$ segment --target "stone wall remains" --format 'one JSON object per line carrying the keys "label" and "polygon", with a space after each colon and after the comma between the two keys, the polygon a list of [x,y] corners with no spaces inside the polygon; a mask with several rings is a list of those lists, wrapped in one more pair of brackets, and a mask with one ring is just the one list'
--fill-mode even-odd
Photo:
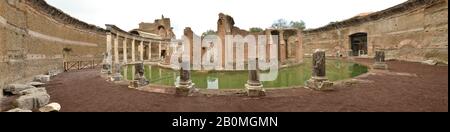
{"label": "stone wall remains", "polygon": [[0,0],[0,88],[7,84],[18,81],[24,80],[38,74],[42,74],[46,73],[50,70],[63,70],[63,60],[84,60],[101,59],[106,47],[106,34],[105,30],[78,20],[49,5],[43,0]]}
{"label": "stone wall remains", "polygon": [[367,33],[368,51],[368,57],[373,57],[377,49],[385,50],[388,59],[393,59],[418,62],[426,60],[435,60],[442,63],[448,63],[448,0],[410,0],[406,2],[379,12],[372,13],[364,16],[358,16],[350,19],[325,26],[321,28],[304,31],[304,38],[303,42],[305,54],[310,56],[315,49],[326,49],[329,55],[335,56],[340,54],[346,56],[350,49],[350,35],[357,33]]}

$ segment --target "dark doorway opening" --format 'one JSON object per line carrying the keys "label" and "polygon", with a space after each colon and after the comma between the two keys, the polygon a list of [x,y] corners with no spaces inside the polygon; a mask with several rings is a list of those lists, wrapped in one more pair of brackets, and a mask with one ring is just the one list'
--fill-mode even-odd
{"label": "dark doorway opening", "polygon": [[350,35],[350,42],[351,46],[350,46],[352,51],[351,52],[351,56],[360,56],[367,55],[368,52],[367,33],[355,33],[357,34]]}
{"label": "dark doorway opening", "polygon": [[161,50],[161,56],[160,54],[161,58],[165,59],[167,54],[166,50]]}

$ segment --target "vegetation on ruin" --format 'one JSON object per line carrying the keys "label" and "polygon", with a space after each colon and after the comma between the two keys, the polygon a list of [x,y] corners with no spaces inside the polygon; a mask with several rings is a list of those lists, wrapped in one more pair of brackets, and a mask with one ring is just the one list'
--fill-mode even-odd
{"label": "vegetation on ruin", "polygon": [[288,22],[288,20],[284,19],[279,19],[277,20],[273,23],[271,27],[275,29],[280,29],[293,28],[303,30],[306,28],[306,24],[303,20],[297,21],[292,21]]}
{"label": "vegetation on ruin", "polygon": [[204,37],[210,35],[217,35],[217,32],[213,30],[207,30],[206,32],[202,33],[202,37]]}
{"label": "vegetation on ruin", "polygon": [[254,33],[259,33],[265,31],[261,28],[257,27],[253,27],[249,29],[249,32]]}

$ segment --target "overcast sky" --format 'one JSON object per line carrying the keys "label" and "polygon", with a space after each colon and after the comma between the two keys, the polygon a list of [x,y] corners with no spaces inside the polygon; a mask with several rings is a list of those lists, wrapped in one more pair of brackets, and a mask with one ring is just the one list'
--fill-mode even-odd
{"label": "overcast sky", "polygon": [[273,22],[280,18],[297,21],[302,20],[306,22],[307,28],[315,28],[323,26],[332,21],[338,21],[350,18],[360,13],[367,12],[374,12],[388,8],[406,1],[407,0],[45,0],[50,4],[58,8],[74,17],[86,22],[92,24],[102,27],[106,24],[114,24],[125,30],[130,30],[138,27],[139,22],[152,22],[163,15],[171,19],[175,34],[179,38],[185,27],[191,27],[197,35],[209,29],[216,30],[217,26],[218,14],[221,12],[231,15],[235,21],[235,26],[245,29],[252,27],[258,27],[265,28],[270,27]]}

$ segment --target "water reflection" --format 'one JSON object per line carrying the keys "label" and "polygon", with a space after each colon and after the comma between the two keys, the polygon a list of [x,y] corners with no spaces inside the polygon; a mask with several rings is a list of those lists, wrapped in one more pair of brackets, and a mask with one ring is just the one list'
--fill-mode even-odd
{"label": "water reflection", "polygon": [[[212,89],[242,89],[247,81],[248,76],[248,72],[244,71],[228,72],[206,72],[192,71],[192,80],[197,88]],[[311,77],[312,73],[311,67],[311,63],[310,58],[309,60],[305,60],[305,64],[288,68],[284,68],[279,70],[279,74],[276,80],[268,82],[263,82],[264,87],[276,88],[296,86],[303,86],[307,80]],[[336,60],[327,60],[327,65],[326,69],[329,80],[334,81],[346,79],[355,77],[364,73],[368,72],[367,67],[358,64],[352,63]],[[145,66],[145,76],[152,84],[174,86],[179,83],[179,72],[174,70],[161,68],[154,66]],[[127,79],[133,79],[134,74],[134,66],[129,66],[124,69],[129,70],[121,73],[123,74],[127,73]]]}

